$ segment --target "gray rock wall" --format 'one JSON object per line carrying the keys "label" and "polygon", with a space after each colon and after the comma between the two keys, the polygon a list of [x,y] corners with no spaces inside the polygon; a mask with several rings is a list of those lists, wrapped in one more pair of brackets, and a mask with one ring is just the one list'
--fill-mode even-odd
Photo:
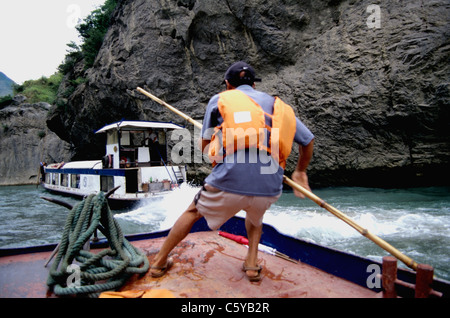
{"label": "gray rock wall", "polygon": [[69,161],[71,156],[70,145],[62,140],[54,133],[47,128],[46,123],[46,117],[51,105],[44,103],[29,104],[25,103],[15,103],[0,110],[0,185],[37,184],[39,173],[39,165],[40,161],[49,162]]}

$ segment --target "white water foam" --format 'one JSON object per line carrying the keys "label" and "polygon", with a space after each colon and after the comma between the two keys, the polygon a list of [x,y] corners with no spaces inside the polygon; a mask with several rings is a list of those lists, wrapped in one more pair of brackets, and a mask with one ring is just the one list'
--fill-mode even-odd
{"label": "white water foam", "polygon": [[126,220],[126,221],[144,225],[153,225],[158,224],[157,229],[160,230],[165,230],[171,228],[180,215],[185,211],[192,201],[200,188],[184,183],[178,188],[160,197],[156,197],[144,202],[139,206],[133,210],[125,213],[116,214],[115,218],[119,220]]}
{"label": "white water foam", "polygon": [[[361,226],[373,234],[382,237],[403,238],[420,237],[424,235],[433,235],[437,233],[440,235],[447,233],[446,237],[450,237],[450,222],[448,214],[434,214],[424,211],[419,211],[412,209],[392,209],[387,211],[378,207],[365,206],[360,209],[354,208],[342,212]],[[309,240],[317,243],[326,244],[334,243],[338,241],[347,240],[361,236],[361,234],[344,222],[324,209],[320,209],[289,206],[279,206],[276,204],[267,211],[263,222],[274,225],[279,231],[292,236]]]}
{"label": "white water foam", "polygon": [[[309,210],[303,211],[283,208],[284,211],[278,211],[278,207],[275,206],[265,214],[264,222],[272,225],[278,229],[279,231],[292,236],[306,239],[318,243],[326,244],[345,239],[349,239],[360,236],[358,232],[347,224],[325,210],[321,211]],[[387,235],[395,233],[399,230],[397,225],[377,219],[376,216],[370,213],[363,213],[351,218],[361,226],[367,229],[372,233],[379,235],[380,234]]]}
{"label": "white water foam", "polygon": [[[362,236],[356,230],[324,209],[298,206],[290,206],[276,203],[265,213],[264,223],[272,225],[278,230],[285,234],[323,244],[333,243],[338,241],[351,239]],[[421,211],[411,211],[403,209],[392,209],[388,211],[382,208],[365,206],[360,208],[354,206],[348,211],[342,211],[350,218],[373,234],[383,237],[396,236],[419,236],[427,233],[432,234],[437,230],[441,233],[450,233],[448,215],[434,215]],[[114,215],[117,219],[144,225],[154,225],[158,231],[171,228],[179,216],[184,212],[200,189],[200,187],[187,184],[182,184],[179,188],[174,190],[162,197],[156,197],[144,203],[132,211]],[[245,217],[245,212],[241,211],[236,215]],[[288,196],[293,194],[284,194],[279,201],[283,201],[283,196]]]}

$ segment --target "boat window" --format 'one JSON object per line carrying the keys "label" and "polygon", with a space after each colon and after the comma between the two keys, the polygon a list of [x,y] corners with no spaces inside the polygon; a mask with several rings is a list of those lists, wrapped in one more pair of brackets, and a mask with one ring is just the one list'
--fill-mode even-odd
{"label": "boat window", "polygon": [[51,173],[47,173],[45,176],[45,182],[46,184],[50,184],[51,183],[50,179],[51,181]]}
{"label": "boat window", "polygon": [[101,176],[100,179],[101,191],[106,192],[114,188],[114,177],[112,176]]}
{"label": "boat window", "polygon": [[124,131],[121,132],[120,154],[119,164],[120,168],[130,168],[140,166],[163,166],[167,161],[166,134],[165,130],[156,129],[145,131],[136,130]]}
{"label": "boat window", "polygon": [[124,146],[129,146],[130,144],[130,132],[128,131],[121,131],[121,135],[120,144]]}
{"label": "boat window", "polygon": [[67,174],[62,174],[61,177],[61,186],[68,187],[68,185],[69,175]]}
{"label": "boat window", "polygon": [[135,155],[136,150],[133,148],[128,147],[126,148],[122,148],[120,154],[120,167],[123,168],[135,167],[136,164]]}
{"label": "boat window", "polygon": [[80,175],[76,174],[78,175],[72,174],[71,177],[71,187],[74,188],[80,188]]}
{"label": "boat window", "polygon": [[131,134],[131,144],[135,146],[143,146],[146,140],[144,140],[148,137],[144,131],[132,131]]}
{"label": "boat window", "polygon": [[113,144],[117,144],[118,142],[117,133],[116,131],[112,131],[107,133],[107,144],[109,145]]}
{"label": "boat window", "polygon": [[56,185],[56,175],[57,174],[53,173],[52,172],[51,177],[52,182],[51,183],[52,185]]}
{"label": "boat window", "polygon": [[72,174],[70,180],[71,178],[71,185],[69,185],[73,188],[79,188],[79,184],[80,176],[78,175]]}

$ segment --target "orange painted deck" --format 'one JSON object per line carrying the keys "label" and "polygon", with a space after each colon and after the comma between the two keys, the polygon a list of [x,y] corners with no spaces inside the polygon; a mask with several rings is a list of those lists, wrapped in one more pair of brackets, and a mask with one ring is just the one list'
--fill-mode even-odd
{"label": "orange painted deck", "polygon": [[[247,252],[247,248],[235,242],[220,236],[215,232],[192,233],[172,251],[171,256],[174,261],[174,265],[165,276],[158,278],[152,278],[149,273],[143,276],[134,275],[121,290],[143,291],[162,289],[169,290],[175,297],[186,298],[299,298],[365,298],[378,297],[376,293],[357,285],[300,262],[296,264],[275,256],[259,252],[259,262],[263,266],[261,282],[250,283],[241,268]],[[55,297],[47,290],[46,281],[49,269],[43,267],[51,253],[37,253],[15,256],[0,257],[0,297]],[[131,243],[145,252],[151,262],[165,238],[156,238],[151,240],[135,241]]]}

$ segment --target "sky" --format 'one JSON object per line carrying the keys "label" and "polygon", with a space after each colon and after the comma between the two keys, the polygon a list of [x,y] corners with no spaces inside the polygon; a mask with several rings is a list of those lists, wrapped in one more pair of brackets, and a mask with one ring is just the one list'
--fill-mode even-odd
{"label": "sky", "polygon": [[90,12],[104,4],[105,0],[0,0],[0,71],[18,84],[31,79],[35,80],[44,76],[48,77],[55,73],[58,67],[63,61],[68,49],[67,44],[73,41],[80,45],[81,41],[75,28],[77,23],[81,22]]}

